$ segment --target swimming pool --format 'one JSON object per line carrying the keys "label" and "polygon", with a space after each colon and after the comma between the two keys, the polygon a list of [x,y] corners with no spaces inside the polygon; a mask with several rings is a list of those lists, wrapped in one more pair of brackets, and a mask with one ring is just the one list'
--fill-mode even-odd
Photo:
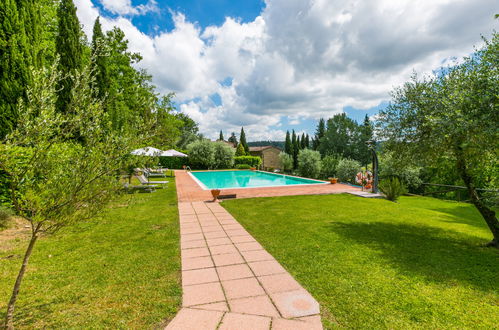
{"label": "swimming pool", "polygon": [[302,178],[280,174],[258,171],[236,170],[232,171],[202,171],[188,172],[193,178],[204,190],[211,189],[225,189],[244,188],[267,187],[272,187],[309,184],[325,184],[326,182],[317,180]]}

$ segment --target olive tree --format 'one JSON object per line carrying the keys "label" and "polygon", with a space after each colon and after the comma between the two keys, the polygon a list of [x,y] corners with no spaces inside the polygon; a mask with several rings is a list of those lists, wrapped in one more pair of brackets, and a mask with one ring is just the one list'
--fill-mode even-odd
{"label": "olive tree", "polygon": [[361,171],[361,165],[358,161],[346,158],[342,158],[344,159],[340,159],[336,167],[336,172],[338,179],[342,182],[355,183],[355,177],[358,172]]}
{"label": "olive tree", "polygon": [[471,201],[483,217],[493,236],[490,246],[499,247],[499,222],[493,209],[486,205],[476,189],[478,184],[497,183],[497,175],[490,176],[488,180],[479,180],[484,174],[497,166],[497,158],[499,134],[497,127],[499,120],[499,33],[494,33],[492,40],[486,41],[483,47],[457,65],[446,69],[437,75],[421,78],[414,76],[412,80],[393,92],[391,104],[380,115],[378,130],[380,137],[386,140],[385,146],[398,157],[433,165],[437,165],[443,161],[453,163],[455,171],[461,178],[468,191]]}
{"label": "olive tree", "polygon": [[279,159],[282,166],[283,171],[288,172],[290,172],[293,168],[293,159],[291,155],[285,152],[280,152],[279,155]]}
{"label": "olive tree", "polygon": [[109,128],[109,123],[100,103],[93,99],[89,87],[90,75],[88,69],[74,77],[73,102],[68,106],[68,112],[62,113],[56,111],[56,88],[59,78],[55,65],[50,68],[34,73],[32,86],[27,93],[27,101],[20,103],[19,110],[20,117],[16,128],[0,143],[0,169],[7,174],[12,204],[15,214],[28,222],[31,230],[31,235],[8,305],[5,322],[7,328],[13,328],[13,319],[16,301],[29,260],[38,239],[42,236],[54,233],[64,226],[69,226],[93,217],[113,197],[120,186],[117,176],[118,170],[126,165],[132,142],[139,140],[141,136],[136,136],[133,140],[125,134],[113,134]]}
{"label": "olive tree", "polygon": [[215,157],[214,159],[215,148],[214,143],[208,140],[199,140],[192,143],[187,146],[190,161],[197,166],[205,168],[211,168],[214,164]]}
{"label": "olive tree", "polygon": [[298,168],[300,175],[307,177],[313,178],[317,178],[319,176],[321,169],[321,156],[319,152],[314,150],[308,149],[304,149],[299,151],[298,156]]}
{"label": "olive tree", "polygon": [[231,168],[234,164],[234,154],[235,152],[233,148],[222,142],[214,142],[214,159],[213,164],[214,168]]}

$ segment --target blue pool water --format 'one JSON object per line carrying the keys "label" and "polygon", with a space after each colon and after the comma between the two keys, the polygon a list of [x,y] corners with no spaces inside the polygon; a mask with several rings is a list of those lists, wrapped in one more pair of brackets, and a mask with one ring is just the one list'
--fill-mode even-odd
{"label": "blue pool water", "polygon": [[290,185],[313,184],[323,184],[326,182],[310,179],[293,177],[280,174],[247,170],[249,171],[202,171],[190,172],[190,174],[200,182],[204,189],[217,189],[240,188],[263,187],[286,186]]}

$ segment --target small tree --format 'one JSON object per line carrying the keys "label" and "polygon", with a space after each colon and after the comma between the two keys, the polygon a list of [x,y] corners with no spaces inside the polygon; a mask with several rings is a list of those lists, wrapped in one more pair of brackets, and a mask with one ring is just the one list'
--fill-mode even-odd
{"label": "small tree", "polygon": [[381,181],[379,185],[379,189],[383,192],[388,200],[395,202],[397,201],[399,197],[407,192],[405,187],[398,177],[391,177],[381,180]]}
{"label": "small tree", "polygon": [[337,168],[340,158],[336,156],[329,155],[325,157],[324,157],[321,162],[321,173],[324,178],[333,177],[337,176],[336,175]]}
{"label": "small tree", "polygon": [[[142,136],[135,136],[133,140],[130,135],[109,133],[109,123],[100,103],[93,99],[89,88],[90,84],[89,69],[73,78],[72,99],[79,101],[71,103],[67,113],[56,112],[56,86],[59,78],[55,64],[51,69],[33,73],[33,86],[28,90],[26,102],[20,104],[20,118],[16,129],[9,134],[0,146],[0,169],[7,173],[12,202],[16,215],[26,220],[30,225],[31,237],[15,282],[7,310],[5,324],[8,329],[13,328],[13,320],[15,305],[24,275],[35,244],[42,234],[54,233],[64,226],[69,226],[92,217],[115,196],[115,192],[122,188],[116,175],[118,170],[125,167],[129,158],[130,148],[134,147],[133,141],[140,140]],[[78,131],[79,141],[72,140],[74,133]],[[19,153],[23,153],[27,156],[20,162]]]}
{"label": "small tree", "polygon": [[235,148],[238,144],[238,142],[235,132],[232,132],[230,138],[229,136],[228,142],[231,142],[234,146]]}
{"label": "small tree", "polygon": [[192,143],[187,146],[189,157],[191,163],[204,168],[210,168],[214,165],[215,157],[214,152],[215,154],[215,145],[211,141],[205,140],[200,140]]}
{"label": "small tree", "polygon": [[281,152],[279,155],[279,159],[281,163],[282,167],[285,172],[290,172],[293,168],[293,157],[285,152]]}
{"label": "small tree", "polygon": [[346,182],[354,184],[355,182],[355,177],[357,173],[361,170],[361,164],[357,161],[345,158],[339,160],[336,170],[337,175],[338,179],[342,182]]}
{"label": "small tree", "polygon": [[237,149],[235,153],[236,156],[245,156],[246,154],[243,144],[240,142],[237,147]]}
{"label": "small tree", "polygon": [[305,177],[316,178],[319,176],[321,169],[321,157],[319,152],[312,150],[308,149],[304,149],[299,152],[298,157],[298,169],[301,175]]}
{"label": "small tree", "polygon": [[216,142],[218,143],[214,143],[214,160],[213,164],[214,168],[232,168],[232,167],[234,163],[234,152],[233,148],[230,147],[224,143]]}
{"label": "small tree", "polygon": [[222,130],[220,130],[219,139],[219,141],[224,141],[224,138]]}
{"label": "small tree", "polygon": [[247,143],[245,134],[244,127],[241,128],[240,137],[240,145],[241,143],[244,149],[245,154],[249,154],[249,147]]}

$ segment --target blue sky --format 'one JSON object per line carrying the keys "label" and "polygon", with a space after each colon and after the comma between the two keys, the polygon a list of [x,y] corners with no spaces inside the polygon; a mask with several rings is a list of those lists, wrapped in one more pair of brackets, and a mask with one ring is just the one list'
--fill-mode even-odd
{"label": "blue sky", "polygon": [[130,50],[141,53],[143,60],[138,66],[149,71],[160,93],[175,92],[178,110],[187,114],[199,123],[200,131],[208,137],[216,138],[220,129],[227,133],[238,132],[243,124],[249,140],[282,140],[287,129],[313,134],[318,118],[328,118],[341,111],[359,122],[367,115],[372,116],[389,103],[391,90],[409,80],[414,71],[421,75],[428,74],[443,66],[452,65],[456,59],[470,54],[481,42],[481,35],[486,36],[499,27],[493,17],[497,9],[497,0],[464,0],[460,1],[434,0],[369,0],[256,0],[240,1],[218,0],[74,0],[77,7],[77,13],[89,38],[95,17],[100,16],[105,30],[117,25],[124,31],[129,41]]}
{"label": "blue sky", "polygon": [[[197,23],[204,28],[211,25],[222,25],[226,16],[237,18],[244,22],[249,22],[255,19],[261,12],[265,5],[264,1],[258,0],[237,1],[223,0],[204,0],[200,1],[190,0],[170,0],[168,1],[157,1],[158,11],[152,11],[140,16],[132,16],[131,20],[135,26],[145,33],[152,35],[164,30],[172,30],[174,26],[170,11],[179,12],[183,12],[188,20]],[[111,17],[116,17],[120,15],[107,10],[100,1],[92,1],[102,12]],[[132,0],[131,5],[135,7],[141,5],[145,5],[150,1],[144,0]]]}

